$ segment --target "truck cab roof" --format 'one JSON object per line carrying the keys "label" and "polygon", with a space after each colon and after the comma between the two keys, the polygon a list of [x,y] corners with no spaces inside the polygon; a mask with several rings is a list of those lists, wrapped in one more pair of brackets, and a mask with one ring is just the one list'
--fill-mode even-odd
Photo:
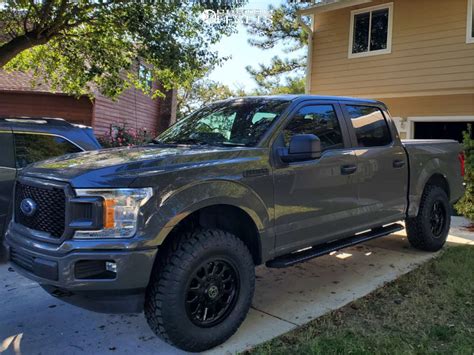
{"label": "truck cab roof", "polygon": [[257,100],[259,99],[276,100],[296,102],[302,101],[314,100],[337,101],[345,101],[356,102],[381,105],[385,106],[385,104],[381,102],[376,100],[359,98],[338,96],[319,95],[299,94],[284,94],[280,95],[274,95],[254,96],[234,97],[226,100],[222,100],[221,102],[230,101],[239,99],[244,100],[249,99],[253,99]]}

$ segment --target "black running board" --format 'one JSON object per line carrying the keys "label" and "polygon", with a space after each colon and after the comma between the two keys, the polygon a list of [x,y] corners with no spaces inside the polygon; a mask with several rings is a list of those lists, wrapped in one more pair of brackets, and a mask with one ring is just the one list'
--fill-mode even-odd
{"label": "black running board", "polygon": [[404,228],[402,224],[393,224],[378,228],[340,240],[335,241],[320,245],[314,246],[309,249],[304,250],[300,252],[296,252],[278,257],[272,260],[266,262],[266,266],[272,268],[282,268],[294,265],[299,263],[304,262],[316,257],[322,256],[341,249],[361,243],[377,238],[385,236],[401,230]]}

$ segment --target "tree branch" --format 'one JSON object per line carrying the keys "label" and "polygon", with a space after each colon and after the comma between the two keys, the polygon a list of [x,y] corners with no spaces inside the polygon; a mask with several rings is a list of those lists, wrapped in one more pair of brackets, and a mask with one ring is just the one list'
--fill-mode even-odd
{"label": "tree branch", "polygon": [[30,33],[15,38],[4,44],[0,46],[0,68],[2,68],[11,60],[17,55],[23,51],[38,45],[45,44],[49,39],[45,37],[38,38],[34,33],[33,36],[31,31]]}

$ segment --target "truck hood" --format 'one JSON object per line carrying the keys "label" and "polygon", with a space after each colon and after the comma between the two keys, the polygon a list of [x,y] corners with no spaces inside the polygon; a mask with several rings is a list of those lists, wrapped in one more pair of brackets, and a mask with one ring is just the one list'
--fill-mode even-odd
{"label": "truck hood", "polygon": [[162,173],[170,169],[187,169],[196,165],[220,163],[224,160],[236,158],[242,150],[247,150],[252,148],[201,146],[151,146],[115,148],[67,155],[43,161],[30,165],[21,172],[21,176],[27,176],[68,182],[76,188],[123,187],[128,187],[139,176]]}

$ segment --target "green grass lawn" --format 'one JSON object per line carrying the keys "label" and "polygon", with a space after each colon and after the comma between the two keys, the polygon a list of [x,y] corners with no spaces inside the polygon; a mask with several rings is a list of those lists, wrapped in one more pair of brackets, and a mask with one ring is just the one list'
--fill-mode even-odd
{"label": "green grass lawn", "polygon": [[255,348],[250,354],[431,354],[435,353],[450,354],[474,354],[474,246],[457,246],[447,248],[440,256],[428,262],[417,269],[384,286],[365,297],[320,318],[303,327]]}

